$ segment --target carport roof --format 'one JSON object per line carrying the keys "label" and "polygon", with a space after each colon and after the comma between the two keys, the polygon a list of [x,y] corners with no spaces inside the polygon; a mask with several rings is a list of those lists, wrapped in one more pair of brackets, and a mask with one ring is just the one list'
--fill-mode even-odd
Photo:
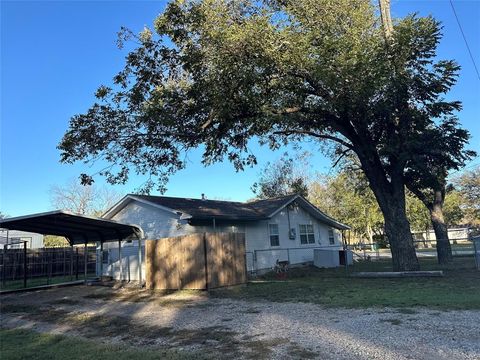
{"label": "carport roof", "polygon": [[61,210],[49,212],[40,213],[0,220],[0,227],[5,229],[26,231],[36,233],[61,236],[65,236],[71,245],[82,244],[86,242],[94,242],[101,241],[108,242],[129,239],[138,239],[143,237],[143,232],[141,228],[135,225],[124,224],[112,220],[76,214]]}

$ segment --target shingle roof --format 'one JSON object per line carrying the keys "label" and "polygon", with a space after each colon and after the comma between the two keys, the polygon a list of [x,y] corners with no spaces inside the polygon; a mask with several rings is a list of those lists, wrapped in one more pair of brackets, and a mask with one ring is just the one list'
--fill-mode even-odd
{"label": "shingle roof", "polygon": [[246,203],[238,202],[215,200],[171,197],[129,194],[127,197],[141,200],[167,208],[176,212],[181,213],[191,219],[202,220],[215,218],[219,220],[237,220],[250,221],[268,219],[275,213],[294,200],[302,205],[303,208],[316,218],[336,228],[343,229],[349,229],[347,225],[338,222],[321,211],[299,195],[291,195],[256,201]]}
{"label": "shingle roof", "polygon": [[251,203],[247,203],[215,200],[207,200],[188,198],[167,197],[161,196],[137,195],[132,194],[131,197],[137,198],[186,214],[188,214],[197,219],[210,219],[213,217],[220,219],[255,220],[265,218],[267,215],[251,206]]}

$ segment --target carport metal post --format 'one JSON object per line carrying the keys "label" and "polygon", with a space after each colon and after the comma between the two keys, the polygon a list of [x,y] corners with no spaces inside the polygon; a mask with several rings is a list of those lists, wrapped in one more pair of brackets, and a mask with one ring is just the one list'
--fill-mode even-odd
{"label": "carport metal post", "polygon": [[119,276],[119,280],[122,281],[123,270],[122,261],[121,243],[122,240],[120,238],[118,241],[118,247],[119,265],[120,272]]}
{"label": "carport metal post", "polygon": [[[2,263],[2,282],[4,288],[6,284],[6,258],[8,243],[7,243],[3,245]],[[7,240],[8,242],[8,238],[7,236]],[[7,235],[8,237],[8,232]]]}
{"label": "carport metal post", "polygon": [[24,241],[24,276],[23,282],[24,284],[24,288],[28,287],[27,286],[27,251],[27,241]]}
{"label": "carport metal post", "polygon": [[87,245],[87,241],[85,241],[84,248],[84,279],[85,285],[87,282],[87,266],[88,258]]}
{"label": "carport metal post", "polygon": [[71,243],[72,245],[70,247],[70,280],[73,280],[73,265],[74,249],[72,241]]}
{"label": "carport metal post", "polygon": [[100,261],[100,279],[102,279],[103,273],[103,240],[101,240],[100,243],[100,257],[99,255]]}

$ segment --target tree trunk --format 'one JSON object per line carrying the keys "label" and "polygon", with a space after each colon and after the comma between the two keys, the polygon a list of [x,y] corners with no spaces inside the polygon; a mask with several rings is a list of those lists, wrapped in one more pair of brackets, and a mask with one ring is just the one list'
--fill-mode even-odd
{"label": "tree trunk", "polygon": [[385,233],[389,242],[392,256],[393,271],[414,271],[419,270],[420,266],[417,258],[409,223],[406,213],[405,192],[405,185],[403,177],[403,168],[392,172],[391,180],[388,179],[382,167],[380,160],[367,152],[357,152],[365,174],[369,181],[372,190],[375,196],[384,217],[385,225]]}
{"label": "tree trunk", "polygon": [[440,190],[436,190],[433,205],[428,207],[429,209],[431,220],[435,234],[436,240],[437,259],[439,264],[447,264],[452,262],[453,260],[451,245],[449,241],[447,225],[445,223],[443,213],[443,209],[444,193]]}
{"label": "tree trunk", "polygon": [[385,219],[385,231],[389,242],[392,255],[393,271],[412,271],[419,270],[419,263],[417,258],[409,223],[405,213],[402,209],[401,204],[390,203],[387,211],[382,211]]}

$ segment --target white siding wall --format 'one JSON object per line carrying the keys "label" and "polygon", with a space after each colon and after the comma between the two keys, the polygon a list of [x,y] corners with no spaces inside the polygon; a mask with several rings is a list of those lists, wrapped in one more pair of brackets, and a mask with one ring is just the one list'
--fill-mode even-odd
{"label": "white siding wall", "polygon": [[[339,231],[334,230],[335,240],[335,245],[329,245],[329,226],[318,221],[300,207],[293,207],[288,210],[284,209],[271,219],[230,226],[217,226],[215,231],[236,232],[245,232],[247,265],[248,271],[273,268],[277,260],[288,260],[292,264],[304,263],[313,261],[313,249],[320,247],[334,247],[339,248],[341,244],[341,235]],[[143,229],[146,239],[158,239],[195,233],[213,231],[213,226],[191,226],[184,220],[180,220],[180,216],[173,213],[142,202],[132,201],[110,219],[125,223],[138,225]],[[130,243],[122,242],[123,279],[138,280],[138,243],[134,241]],[[103,265],[103,274],[119,280],[120,270],[118,259],[118,243],[104,243],[104,250],[109,251],[109,263]],[[315,244],[301,244],[299,224],[309,224],[313,225],[315,237]],[[269,224],[278,224],[279,234],[279,246],[270,246]],[[294,240],[289,239],[289,229],[288,216],[290,220],[290,228],[295,228],[296,235]],[[145,277],[144,262],[143,263],[142,276]],[[101,268],[97,264],[98,274]],[[100,251],[98,257],[100,262]],[[130,263],[130,270],[127,268]]]}
{"label": "white siding wall", "polygon": [[[154,240],[169,237],[173,237],[202,232],[209,232],[213,231],[213,221],[211,226],[190,226],[186,220],[181,220],[179,215],[142,202],[132,201],[117,213],[109,218],[124,223],[137,225],[142,228],[146,239]],[[122,280],[138,280],[138,241],[128,242],[122,241]],[[103,265],[103,275],[107,276],[111,276],[115,279],[120,279],[120,264],[118,260],[118,242],[104,243],[104,251],[108,251],[109,255],[109,262]],[[216,231],[223,232],[245,232],[245,226],[241,223],[234,226],[230,225],[216,225]],[[97,250],[97,274],[100,274],[100,266],[101,256],[98,245]],[[142,259],[142,277],[145,278],[145,265]],[[145,254],[144,242],[142,248],[142,254]]]}
{"label": "white siding wall", "polygon": [[[288,261],[292,264],[296,264],[313,261],[313,248],[324,247],[329,247],[340,248],[341,244],[341,234],[338,230],[334,230],[335,244],[331,245],[329,242],[329,226],[318,221],[308,213],[299,207],[293,207],[288,210],[284,209],[277,214],[271,219],[257,222],[246,226],[247,269],[251,270],[268,269],[273,267],[278,259],[280,261]],[[308,224],[312,224],[315,236],[315,243],[309,244],[301,244],[300,239],[300,232],[299,225]],[[270,246],[269,224],[278,224],[279,232],[279,246]],[[290,228],[294,228],[296,233],[295,239],[289,239],[289,231],[288,218],[290,218]]]}
{"label": "white siding wall", "polygon": [[[122,242],[122,265],[120,267],[118,247],[118,243],[109,243],[108,247],[104,246],[104,251],[108,252],[108,262],[101,264],[102,259],[102,255],[100,251],[100,246],[97,246],[97,273],[99,276],[102,266],[103,268],[103,276],[112,276],[115,280],[138,281],[138,241],[129,242]],[[145,280],[145,247],[143,242],[142,245],[142,279]]]}
{"label": "white siding wall", "polygon": [[[44,248],[44,236],[40,234],[22,231],[16,230],[12,230],[0,229],[0,236],[2,239],[2,244],[0,244],[0,248],[4,249],[3,248],[3,242],[7,242],[8,237],[8,243],[22,241],[27,241],[27,248],[30,249]],[[24,248],[23,242],[18,244],[8,245],[8,249],[17,248]]]}

